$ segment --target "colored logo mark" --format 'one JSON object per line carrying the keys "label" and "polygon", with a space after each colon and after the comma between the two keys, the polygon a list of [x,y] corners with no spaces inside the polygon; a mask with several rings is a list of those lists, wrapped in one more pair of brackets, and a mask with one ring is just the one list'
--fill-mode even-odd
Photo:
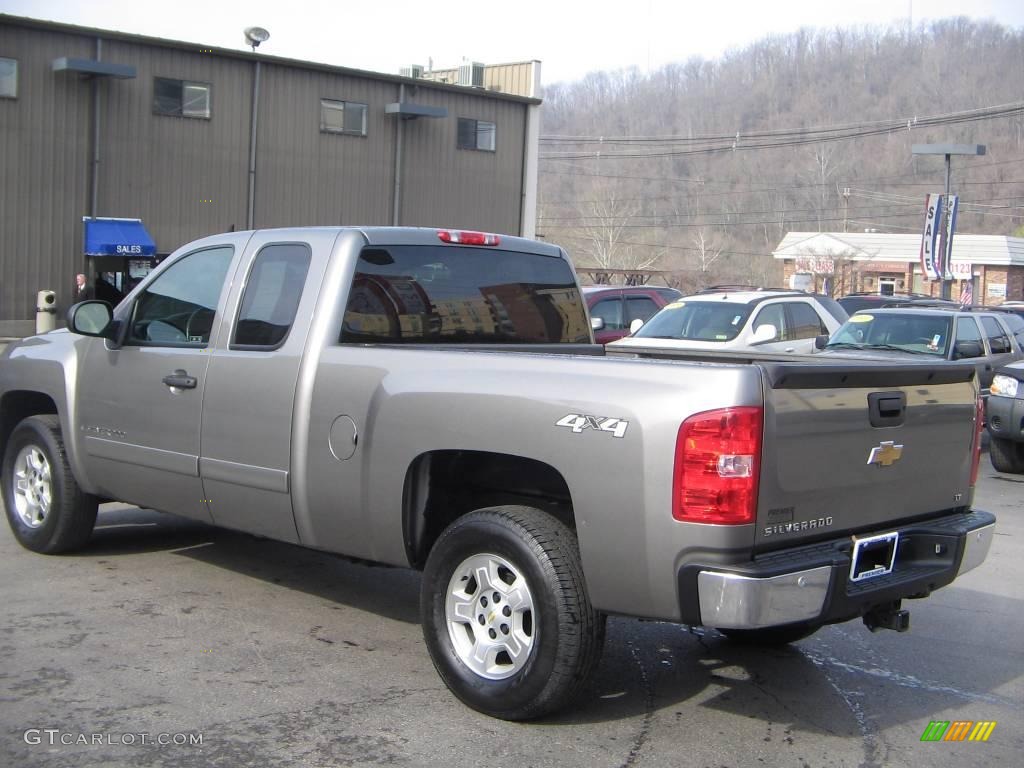
{"label": "colored logo mark", "polygon": [[966,741],[988,741],[997,723],[996,721],[931,721],[922,734],[921,741],[955,741],[959,742]]}

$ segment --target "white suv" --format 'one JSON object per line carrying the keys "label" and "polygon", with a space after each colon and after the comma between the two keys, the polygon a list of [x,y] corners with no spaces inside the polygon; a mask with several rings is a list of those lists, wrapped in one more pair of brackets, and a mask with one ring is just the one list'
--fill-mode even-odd
{"label": "white suv", "polygon": [[691,350],[714,349],[743,350],[749,349],[776,352],[811,353],[816,336],[835,333],[848,316],[839,304],[829,297],[797,291],[742,289],[738,290],[711,290],[681,298],[668,305],[642,325],[634,323],[633,335],[609,344],[610,348],[636,347]]}

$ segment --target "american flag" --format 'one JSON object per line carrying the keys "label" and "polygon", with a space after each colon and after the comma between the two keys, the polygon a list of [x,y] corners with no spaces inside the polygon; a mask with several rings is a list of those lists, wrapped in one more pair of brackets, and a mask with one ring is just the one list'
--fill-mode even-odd
{"label": "american flag", "polygon": [[973,281],[969,280],[961,281],[961,293],[959,301],[960,305],[964,307],[970,307],[973,303]]}

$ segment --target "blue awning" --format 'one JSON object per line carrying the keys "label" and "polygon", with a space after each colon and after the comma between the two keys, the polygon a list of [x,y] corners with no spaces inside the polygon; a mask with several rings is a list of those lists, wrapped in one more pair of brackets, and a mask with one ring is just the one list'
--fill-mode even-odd
{"label": "blue awning", "polygon": [[156,245],[140,219],[108,218],[95,218],[83,217],[84,227],[85,256],[110,256],[143,257],[156,255]]}

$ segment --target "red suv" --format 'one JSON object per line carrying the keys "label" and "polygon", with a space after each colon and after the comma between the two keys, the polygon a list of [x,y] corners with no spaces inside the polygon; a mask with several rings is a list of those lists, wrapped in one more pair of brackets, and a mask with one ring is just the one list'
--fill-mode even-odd
{"label": "red suv", "polygon": [[682,293],[676,289],[660,286],[622,286],[594,285],[581,287],[589,309],[596,343],[604,344],[628,336],[630,325],[636,318],[646,321],[663,307],[681,297]]}

